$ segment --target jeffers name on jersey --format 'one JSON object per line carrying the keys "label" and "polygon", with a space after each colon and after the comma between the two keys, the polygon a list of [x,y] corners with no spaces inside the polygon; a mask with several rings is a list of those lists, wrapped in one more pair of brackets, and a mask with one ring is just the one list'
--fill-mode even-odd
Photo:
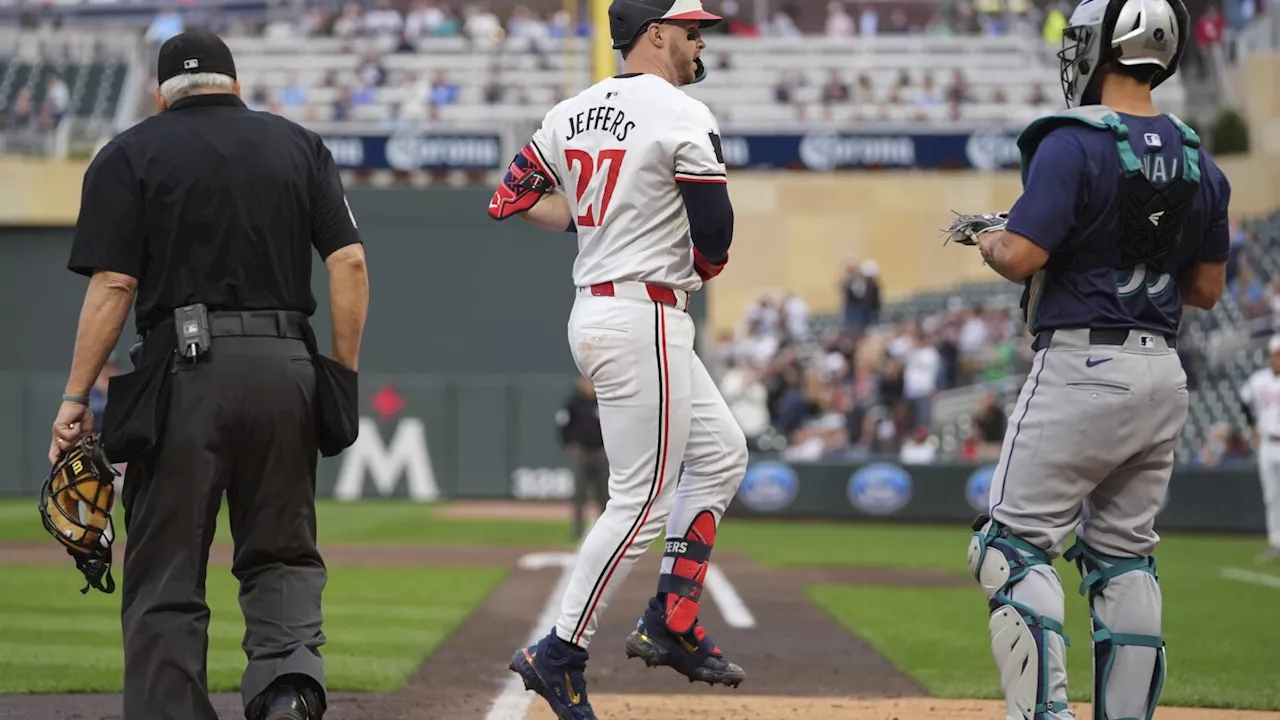
{"label": "jeffers name on jersey", "polygon": [[598,106],[576,114],[568,119],[569,133],[563,140],[568,143],[581,133],[592,131],[602,131],[607,132],[620,142],[624,142],[629,131],[635,127],[635,122],[628,121],[624,112],[620,108],[609,106]]}
{"label": "jeffers name on jersey", "polygon": [[[572,270],[574,286],[585,287],[608,282],[639,281],[685,291],[699,290],[704,282],[694,264],[694,247],[708,236],[723,237],[722,255],[731,236],[732,216],[725,191],[726,171],[721,152],[716,146],[720,128],[707,107],[659,75],[631,73],[607,78],[551,108],[529,143],[533,153],[566,198],[575,224],[579,251]],[[723,202],[711,197],[687,203],[687,194],[719,188]],[[705,210],[723,204],[725,217],[703,218]]]}

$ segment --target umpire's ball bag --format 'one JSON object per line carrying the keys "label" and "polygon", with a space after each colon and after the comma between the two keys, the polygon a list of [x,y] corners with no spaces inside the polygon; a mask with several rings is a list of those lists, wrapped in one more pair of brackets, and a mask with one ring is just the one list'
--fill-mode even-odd
{"label": "umpire's ball bag", "polygon": [[138,357],[142,363],[134,371],[112,377],[109,382],[101,432],[102,450],[112,464],[132,462],[159,444],[168,411],[171,388],[172,371],[177,360],[176,353],[163,354],[158,358],[148,358],[145,352]]}
{"label": "umpire's ball bag", "polygon": [[322,456],[330,457],[338,454],[355,442],[358,436],[359,422],[358,373],[319,353],[314,332],[309,322],[303,322],[304,341],[313,360],[317,386],[316,396],[318,433],[318,446]]}

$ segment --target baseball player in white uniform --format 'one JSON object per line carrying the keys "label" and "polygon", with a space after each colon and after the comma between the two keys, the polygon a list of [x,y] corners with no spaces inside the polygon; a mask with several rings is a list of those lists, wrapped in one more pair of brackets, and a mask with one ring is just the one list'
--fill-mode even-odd
{"label": "baseball player in white uniform", "polygon": [[1253,373],[1243,386],[1240,393],[1244,412],[1256,435],[1258,451],[1258,464],[1266,514],[1266,523],[1269,548],[1261,555],[1260,560],[1269,562],[1280,561],[1280,334],[1269,340],[1269,367],[1260,369]]}
{"label": "baseball player in white uniform", "polygon": [[666,526],[667,539],[657,590],[626,644],[626,653],[653,665],[669,665],[692,680],[737,686],[746,676],[741,667],[727,661],[698,621],[702,587],[720,520],[745,474],[748,456],[744,435],[694,349],[695,324],[687,312],[690,295],[725,268],[734,223],[717,123],[708,108],[679,89],[704,78],[702,29],[721,21],[695,0],[614,0],[608,9],[613,47],[622,50],[624,73],[606,79],[554,107],[514,161],[488,207],[495,220],[518,216],[546,230],[576,232],[579,250],[572,272],[577,295],[568,321],[568,338],[576,366],[596,387],[604,444],[610,467],[608,504],[584,541],[554,629],[540,642],[516,652],[509,666],[565,720],[595,719],[587,698],[585,672],[589,646],[600,617],[638,558]]}

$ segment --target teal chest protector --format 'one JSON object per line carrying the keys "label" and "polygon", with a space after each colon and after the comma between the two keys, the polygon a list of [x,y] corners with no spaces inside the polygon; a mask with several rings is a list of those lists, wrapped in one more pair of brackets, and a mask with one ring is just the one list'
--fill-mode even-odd
{"label": "teal chest protector", "polygon": [[[1149,181],[1129,142],[1129,129],[1114,110],[1106,106],[1094,105],[1070,109],[1034,120],[1021,134],[1017,142],[1021,155],[1021,178],[1025,188],[1032,158],[1041,141],[1055,128],[1074,123],[1114,135],[1116,170],[1120,175],[1116,197],[1108,200],[1107,210],[1094,220],[1083,220],[1076,237],[1052,254],[1045,268],[1050,274],[1062,270],[1085,271],[1102,268],[1128,269],[1143,264],[1160,273],[1173,273],[1198,252],[1203,234],[1202,228],[1194,227],[1191,209],[1200,181],[1200,140],[1197,134],[1172,114],[1165,114],[1180,131],[1182,142],[1182,165],[1178,179],[1159,187]],[[1045,276],[1038,272],[1027,283],[1022,304],[1029,325],[1034,319],[1034,311]],[[1077,210],[1081,212],[1091,189],[1086,187]],[[1114,222],[1117,212],[1121,218],[1118,224]]]}

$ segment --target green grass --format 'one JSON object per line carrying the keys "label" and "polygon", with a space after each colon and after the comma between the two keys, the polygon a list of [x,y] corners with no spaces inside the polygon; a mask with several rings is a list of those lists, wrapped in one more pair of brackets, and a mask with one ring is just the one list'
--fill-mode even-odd
{"label": "green grass", "polygon": [[[1226,580],[1219,575],[1224,565],[1253,569],[1252,558],[1263,545],[1254,538],[1166,535],[1157,556],[1164,606],[1164,632],[1168,648],[1169,676],[1160,702],[1166,705],[1280,710],[1280,686],[1274,680],[1274,668],[1280,665],[1280,628],[1273,620],[1280,589]],[[806,588],[810,598],[848,629],[858,634],[935,696],[961,698],[1001,698],[997,674],[989,648],[986,601],[975,583],[969,588],[901,588],[817,586]],[[743,524],[723,535],[767,563],[784,566],[826,565],[931,568],[969,578],[965,560],[968,532],[963,528],[863,526],[842,529],[834,525],[788,525],[776,523]],[[1070,695],[1073,700],[1089,701],[1092,684],[1087,601],[1078,594],[1079,575],[1074,566],[1060,560],[1055,564],[1063,580],[1066,599]],[[808,547],[805,540],[841,545]]]}
{"label": "green grass", "polygon": [[[367,500],[352,504],[326,500],[317,502],[317,532],[321,545],[357,543],[397,543],[502,546],[572,547],[568,521],[508,520],[443,517],[438,516],[440,505],[391,500]],[[32,499],[0,500],[0,542],[53,542],[42,526],[36,500]],[[231,543],[228,509],[224,506],[219,514],[215,542]],[[119,540],[126,536],[123,520],[123,510],[117,505],[116,532]]]}
{"label": "green grass", "polygon": [[827,566],[902,568],[966,572],[965,553],[968,534],[964,528],[843,523],[833,522],[792,523],[773,521],[736,521],[731,520],[718,529],[717,546],[746,552],[757,561],[767,565],[786,567]]}
{"label": "green grass", "polygon": [[[988,644],[985,599],[968,574],[965,558],[969,532],[964,526],[935,527],[864,523],[808,523],[730,520],[720,530],[718,546],[744,552],[766,565],[785,567],[828,566],[928,569],[952,573],[971,585],[953,588],[809,587],[809,597],[844,626],[864,637],[898,667],[936,696],[999,698],[998,680]],[[1221,568],[1231,566],[1255,570],[1251,560],[1264,545],[1258,538],[1166,534],[1158,554],[1170,672],[1162,704],[1280,710],[1280,685],[1274,681],[1274,668],[1280,667],[1280,626],[1273,618],[1280,590],[1221,578]],[[66,589],[75,583],[68,568],[0,568],[0,587],[22,587],[30,604],[0,594],[0,690],[110,689],[117,681],[119,636],[115,600],[94,594],[87,599]],[[468,593],[455,590],[464,570],[372,569],[336,568],[325,598],[331,665],[345,687],[386,688],[398,685],[448,628],[433,623],[436,617],[407,617],[394,634],[425,633],[383,652],[385,627],[370,608],[383,592],[407,613],[430,607],[458,619],[475,606],[502,573],[494,569]],[[391,499],[347,504],[325,501],[318,504],[321,543],[407,543],[571,547],[566,522],[444,518],[438,506]],[[227,688],[236,681],[242,660],[238,649],[240,616],[231,579],[219,568],[210,575],[210,595],[215,611],[210,677]],[[1072,699],[1087,700],[1091,694],[1087,605],[1077,592],[1079,577],[1075,568],[1058,561],[1066,592]],[[47,541],[32,501],[0,502],[0,540]],[[49,643],[49,616],[85,618],[53,630],[61,640],[49,651],[35,649]],[[32,658],[42,670],[28,671],[5,663],[16,657]],[[220,517],[219,541],[229,541],[225,510]],[[49,673],[50,666],[91,669]],[[433,588],[449,587],[448,595],[433,596]]]}
{"label": "green grass", "polygon": [[317,504],[318,531],[321,543],[401,543],[477,545],[481,546],[572,547],[569,521],[511,520],[441,517],[436,513],[440,505],[424,505],[405,501],[377,500],[355,503],[321,502]]}
{"label": "green grass", "polygon": [[[323,596],[327,642],[322,648],[330,690],[390,691],[402,685],[428,655],[462,622],[507,573],[506,567],[444,567],[382,568],[341,566],[329,568],[329,581]],[[80,579],[73,567],[0,566],[0,620],[0,693],[117,692],[121,689],[123,660],[119,617],[120,592],[108,596],[94,591],[85,597],[74,591]],[[236,691],[245,659],[240,647],[244,621],[236,597],[236,583],[226,568],[212,568],[208,578],[207,601],[211,609],[208,680],[212,691]]]}

